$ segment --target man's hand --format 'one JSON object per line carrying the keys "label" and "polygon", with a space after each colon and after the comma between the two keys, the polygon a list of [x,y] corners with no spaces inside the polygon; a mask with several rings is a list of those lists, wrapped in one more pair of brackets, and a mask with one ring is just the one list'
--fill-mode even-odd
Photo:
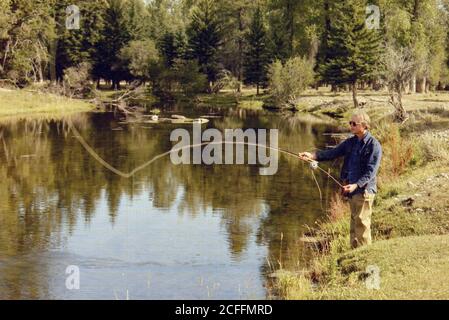
{"label": "man's hand", "polygon": [[304,153],[299,153],[299,158],[306,160],[316,160],[316,155],[308,152],[302,152]]}
{"label": "man's hand", "polygon": [[356,184],[348,184],[350,185],[345,185],[343,188],[343,192],[344,194],[348,194],[353,192],[357,189],[358,185]]}

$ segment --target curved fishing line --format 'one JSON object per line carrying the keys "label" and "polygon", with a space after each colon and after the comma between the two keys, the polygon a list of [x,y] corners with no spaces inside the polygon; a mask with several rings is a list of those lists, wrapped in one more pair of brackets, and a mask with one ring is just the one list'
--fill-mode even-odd
{"label": "curved fishing line", "polygon": [[[154,162],[164,157],[169,155],[173,152],[178,152],[187,149],[209,145],[216,145],[229,144],[253,146],[261,147],[282,153],[294,157],[310,164],[314,162],[313,160],[303,158],[292,152],[278,148],[276,148],[269,146],[247,142],[222,141],[212,142],[204,142],[199,144],[189,145],[170,150],[154,157],[147,162],[137,167],[129,173],[122,172],[111,165],[97,154],[97,153],[84,139],[69,119],[69,126],[73,131],[75,137],[90,155],[106,168],[116,174],[125,178],[129,178],[133,176],[138,172],[144,169]],[[319,166],[315,167],[334,181],[338,185],[343,189],[343,185],[333,176]],[[320,197],[321,195],[321,189],[320,191]]]}

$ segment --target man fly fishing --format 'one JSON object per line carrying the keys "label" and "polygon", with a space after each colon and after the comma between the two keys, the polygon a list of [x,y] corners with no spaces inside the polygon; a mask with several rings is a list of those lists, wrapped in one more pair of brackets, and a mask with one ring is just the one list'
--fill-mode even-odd
{"label": "man fly fishing", "polygon": [[382,149],[380,143],[369,133],[370,121],[369,115],[362,111],[358,111],[353,114],[350,123],[350,129],[354,136],[344,141],[334,148],[329,150],[321,151],[314,153],[304,152],[299,154],[300,158],[306,160],[327,161],[335,159],[340,157],[344,157],[344,163],[341,172],[341,179],[344,183],[342,193],[348,197],[351,211],[350,240],[351,247],[354,248],[364,245],[371,244],[371,219],[373,203],[377,189],[376,176],[380,165],[382,154]]}

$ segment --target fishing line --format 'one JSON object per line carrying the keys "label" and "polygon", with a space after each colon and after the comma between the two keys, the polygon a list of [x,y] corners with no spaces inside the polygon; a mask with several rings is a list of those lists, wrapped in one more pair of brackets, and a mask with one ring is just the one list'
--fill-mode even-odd
{"label": "fishing line", "polygon": [[[169,155],[173,152],[178,152],[187,149],[209,145],[219,145],[226,144],[254,146],[261,147],[288,155],[310,164],[312,170],[317,169],[333,180],[337,185],[343,188],[343,185],[334,177],[328,172],[319,166],[318,162],[308,158],[301,157],[297,154],[290,151],[261,144],[246,142],[223,141],[205,142],[198,144],[189,145],[170,150],[164,153],[157,155],[147,162],[141,165],[130,172],[126,173],[114,167],[97,154],[97,153],[84,139],[78,131],[73,125],[70,120],[68,120],[69,126],[72,130],[75,137],[89,154],[99,162],[104,167],[118,175],[125,178],[130,178],[140,171],[147,167],[154,162],[164,157]],[[318,181],[313,173],[313,177],[319,188]],[[321,199],[322,197],[321,188],[319,190]]]}

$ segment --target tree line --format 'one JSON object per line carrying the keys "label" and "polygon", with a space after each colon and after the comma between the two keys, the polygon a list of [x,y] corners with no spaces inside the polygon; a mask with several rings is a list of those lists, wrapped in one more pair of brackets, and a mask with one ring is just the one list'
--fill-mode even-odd
{"label": "tree line", "polygon": [[[435,89],[446,89],[449,83],[449,47],[448,42],[449,0],[302,0],[111,0],[0,0],[0,77],[23,86],[33,82],[61,82],[69,68],[86,68],[91,80],[99,84],[103,80],[114,89],[118,89],[122,81],[150,82],[154,92],[163,95],[175,91],[181,91],[188,95],[200,91],[216,92],[230,82],[238,92],[243,84],[254,85],[258,90],[274,82],[276,77],[288,77],[291,70],[297,70],[296,78],[290,78],[289,82],[301,82],[304,86],[324,84],[332,86],[333,90],[352,89],[355,104],[357,104],[357,89],[367,87],[388,86],[392,92],[423,92]],[[67,28],[67,20],[71,18],[66,9],[71,5],[76,5],[80,11],[79,29]],[[377,28],[367,28],[368,19],[379,21]],[[367,10],[367,6],[380,8],[378,12]],[[281,72],[288,62],[289,69]]]}

